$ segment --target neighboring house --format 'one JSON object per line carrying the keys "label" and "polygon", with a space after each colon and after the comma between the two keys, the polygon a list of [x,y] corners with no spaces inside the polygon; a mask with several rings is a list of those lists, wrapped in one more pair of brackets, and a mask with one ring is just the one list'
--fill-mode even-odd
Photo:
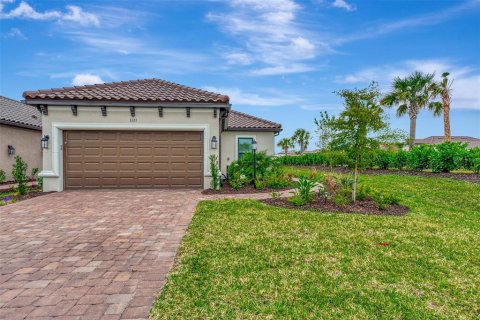
{"label": "neighboring house", "polygon": [[42,164],[41,137],[41,114],[36,108],[25,104],[15,100],[0,96],[0,169],[4,170],[6,174],[6,181],[14,180],[11,174],[15,156],[17,155],[21,156],[28,166],[27,175],[30,175],[32,168],[41,168]]}
{"label": "neighboring house", "polygon": [[[478,138],[466,136],[451,136],[451,141],[454,142],[458,142],[467,143],[467,148],[480,147],[480,139]],[[444,142],[444,136],[432,136],[422,139],[415,139],[414,144],[415,145],[427,144],[432,145],[439,144]]]}
{"label": "neighboring house", "polygon": [[209,155],[218,155],[222,172],[226,172],[226,166],[251,147],[252,138],[258,141],[258,150],[274,154],[274,137],[281,129],[281,125],[231,110],[228,96],[189,87],[157,79],[146,79],[76,87],[23,92],[26,102],[39,108],[43,115],[43,136],[49,138],[49,144],[43,153],[43,163],[44,191],[59,191],[67,189],[98,188],[137,188],[172,187],[209,188],[211,177],[209,165]]}

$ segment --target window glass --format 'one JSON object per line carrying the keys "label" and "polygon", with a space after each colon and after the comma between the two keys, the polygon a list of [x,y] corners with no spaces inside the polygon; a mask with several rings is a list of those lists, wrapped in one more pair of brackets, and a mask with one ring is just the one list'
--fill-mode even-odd
{"label": "window glass", "polygon": [[238,159],[240,159],[243,155],[252,151],[253,138],[238,138]]}

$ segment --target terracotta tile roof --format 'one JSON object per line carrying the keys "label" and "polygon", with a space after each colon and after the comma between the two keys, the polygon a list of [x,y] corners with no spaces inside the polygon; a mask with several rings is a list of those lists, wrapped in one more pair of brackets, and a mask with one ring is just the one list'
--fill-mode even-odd
{"label": "terracotta tile roof", "polygon": [[269,131],[278,132],[282,130],[281,124],[273,122],[237,111],[231,110],[228,116],[227,131],[239,131],[252,130]]}
{"label": "terracotta tile roof", "polygon": [[0,96],[0,123],[3,123],[16,126],[29,128],[34,129],[41,130],[42,126],[41,117],[41,113],[34,107],[6,97]]}
{"label": "terracotta tile roof", "polygon": [[[457,142],[468,143],[469,148],[470,147],[480,147],[480,139],[478,138],[467,136],[451,136],[451,141],[453,142]],[[444,142],[444,136],[431,136],[426,138],[420,139],[415,139],[414,144],[439,144],[443,142]]]}
{"label": "terracotta tile roof", "polygon": [[22,95],[27,99],[29,103],[34,103],[34,99],[45,100],[71,100],[113,102],[186,102],[211,103],[222,103],[224,104],[229,102],[228,96],[186,86],[158,79],[146,79],[142,80],[136,80],[72,87],[48,89],[49,90],[27,91]]}

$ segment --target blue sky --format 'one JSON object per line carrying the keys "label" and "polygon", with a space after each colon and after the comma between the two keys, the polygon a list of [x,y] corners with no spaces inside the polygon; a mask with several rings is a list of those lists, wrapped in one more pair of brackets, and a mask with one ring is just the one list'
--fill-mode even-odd
{"label": "blue sky", "polygon": [[[235,109],[282,123],[284,130],[280,136],[289,136],[298,127],[314,131],[313,120],[322,109],[338,114],[343,104],[332,92],[342,88],[365,87],[372,80],[378,81],[382,90],[387,91],[394,76],[404,76],[416,70],[440,74],[449,70],[453,79],[452,134],[480,136],[480,0],[452,1],[416,1],[294,0],[168,1],[89,1],[59,0],[41,1],[0,0],[1,77],[0,94],[17,99],[26,90],[156,77],[229,95]],[[422,111],[417,123],[417,137],[443,134],[442,118],[434,118],[426,111]],[[394,112],[389,112],[392,127],[408,130],[408,118],[395,118]]]}

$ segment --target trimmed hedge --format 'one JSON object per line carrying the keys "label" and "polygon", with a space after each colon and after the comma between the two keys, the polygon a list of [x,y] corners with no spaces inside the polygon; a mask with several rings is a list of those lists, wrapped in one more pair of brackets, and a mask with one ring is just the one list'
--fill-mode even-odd
{"label": "trimmed hedge", "polygon": [[[470,170],[476,173],[480,173],[480,148],[476,147],[471,149],[467,149],[467,144],[451,142],[446,142],[436,145],[421,145],[413,147],[410,151],[398,150],[400,151],[392,151],[379,149],[372,152],[363,160],[364,167],[368,168],[421,170],[430,169],[434,172],[448,172],[460,169]],[[307,166],[311,165],[336,167],[339,166],[349,166],[353,163],[348,157],[346,152],[340,151],[323,151],[319,152],[299,155],[290,155],[278,157],[278,161],[282,164],[287,165],[298,165]]]}

